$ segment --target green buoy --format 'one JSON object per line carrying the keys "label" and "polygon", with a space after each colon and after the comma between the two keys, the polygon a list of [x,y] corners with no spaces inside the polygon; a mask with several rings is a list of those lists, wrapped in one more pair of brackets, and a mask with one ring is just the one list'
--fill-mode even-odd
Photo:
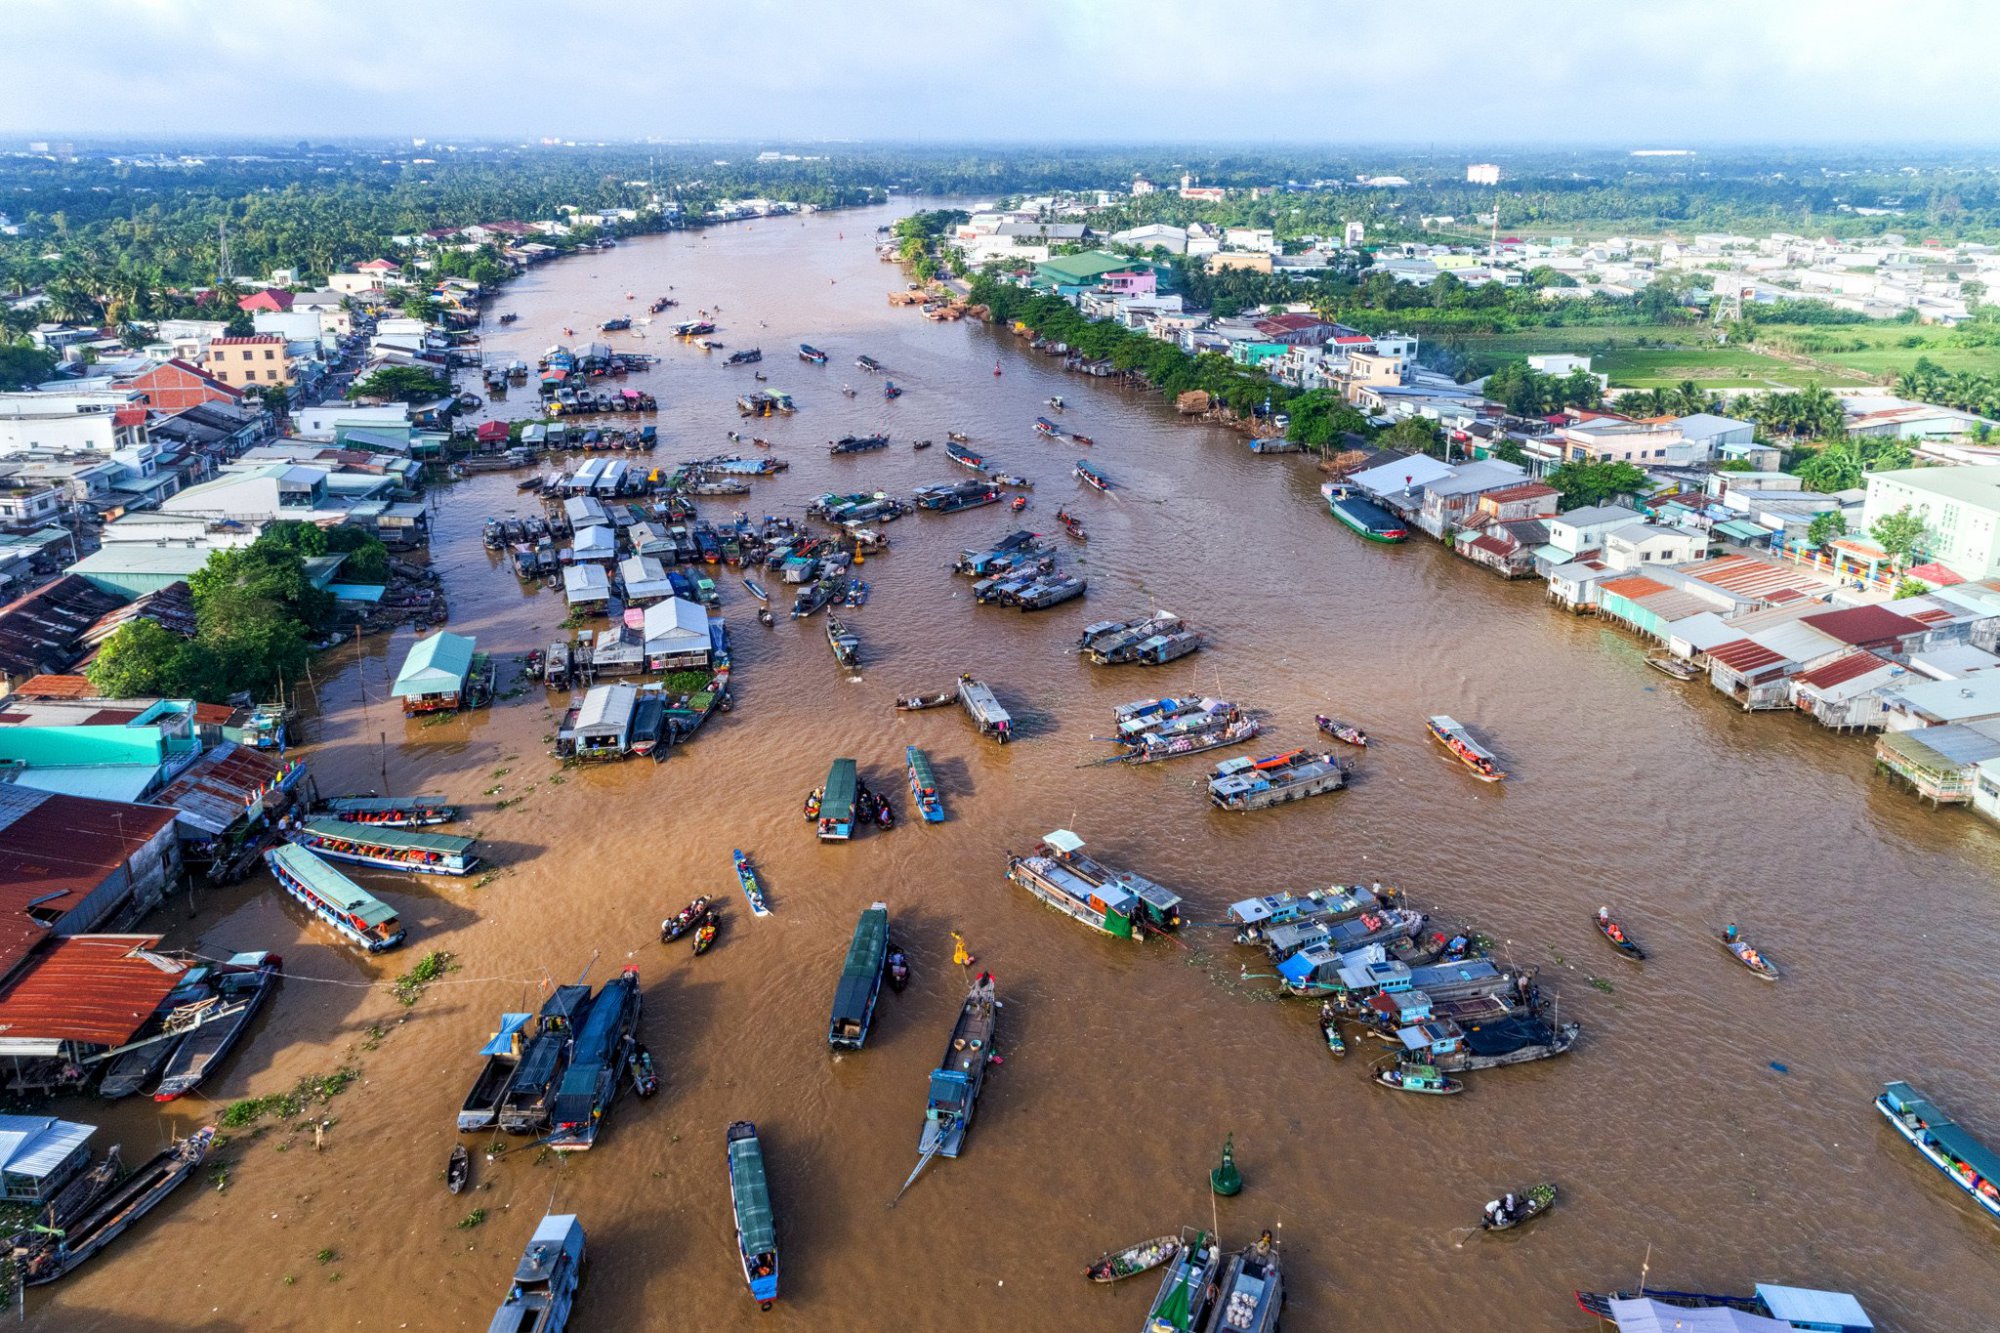
{"label": "green buoy", "polygon": [[1210,1172],[1211,1188],[1216,1195],[1230,1197],[1239,1193],[1243,1186],[1242,1177],[1233,1160],[1233,1132],[1227,1137],[1220,1164]]}

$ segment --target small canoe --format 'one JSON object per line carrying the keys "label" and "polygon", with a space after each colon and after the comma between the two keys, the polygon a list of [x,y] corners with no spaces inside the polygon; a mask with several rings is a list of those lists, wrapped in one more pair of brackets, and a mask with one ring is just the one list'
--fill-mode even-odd
{"label": "small canoe", "polygon": [[913,696],[896,699],[895,705],[896,711],[913,711],[941,707],[956,702],[957,696],[956,691],[944,691],[932,696]]}
{"label": "small canoe", "polygon": [[1718,942],[1742,965],[1762,980],[1773,982],[1779,979],[1779,971],[1768,958],[1740,937],[1732,941],[1725,933],[1717,936]]}
{"label": "small canoe", "polygon": [[1430,1095],[1456,1095],[1464,1090],[1463,1082],[1445,1075],[1431,1066],[1412,1066],[1402,1069],[1381,1069],[1376,1071],[1371,1080],[1377,1085],[1394,1090]]}
{"label": "small canoe", "polygon": [[1068,437],[1074,442],[1086,446],[1094,446],[1094,440],[1090,437],[1073,432]]}
{"label": "small canoe", "polygon": [[454,1195],[460,1194],[470,1179],[470,1158],[468,1150],[463,1144],[453,1148],[449,1156],[445,1180],[449,1192]]}
{"label": "small canoe", "polygon": [[761,602],[768,601],[767,591],[756,581],[747,577],[742,580],[745,587],[755,599]]}
{"label": "small canoe", "polygon": [[1557,1189],[1553,1183],[1542,1183],[1531,1187],[1518,1197],[1519,1204],[1514,1212],[1499,1220],[1482,1216],[1481,1229],[1488,1231],[1507,1231],[1520,1226],[1551,1209],[1556,1201]]}
{"label": "small canoe", "polygon": [[712,900],[706,894],[698,897],[673,917],[662,923],[661,938],[663,943],[675,941],[693,928],[707,915]]}
{"label": "small canoe", "polygon": [[1622,956],[1632,961],[1643,961],[1648,957],[1643,948],[1633,941],[1617,922],[1603,915],[1593,915],[1593,922],[1608,944]]}
{"label": "small canoe", "polygon": [[712,910],[695,932],[692,948],[693,955],[698,956],[706,952],[713,945],[719,930],[719,916]]}
{"label": "small canoe", "polygon": [[900,994],[907,986],[911,974],[906,953],[892,942],[884,963],[887,979],[892,991]]}
{"label": "small canoe", "polygon": [[649,1098],[658,1091],[659,1081],[650,1052],[643,1044],[634,1044],[626,1066],[636,1095],[642,1098]]}
{"label": "small canoe", "polygon": [[1321,732],[1344,743],[1359,747],[1366,747],[1369,743],[1367,736],[1359,729],[1323,715],[1316,716],[1316,725]]}
{"label": "small canoe", "polygon": [[770,909],[753,867],[746,855],[739,850],[732,852],[735,871],[754,915],[759,917],[770,916]]}
{"label": "small canoe", "polygon": [[1092,1282],[1109,1283],[1150,1271],[1172,1261],[1180,1253],[1181,1243],[1177,1236],[1160,1236],[1105,1254],[1086,1268],[1085,1275]]}

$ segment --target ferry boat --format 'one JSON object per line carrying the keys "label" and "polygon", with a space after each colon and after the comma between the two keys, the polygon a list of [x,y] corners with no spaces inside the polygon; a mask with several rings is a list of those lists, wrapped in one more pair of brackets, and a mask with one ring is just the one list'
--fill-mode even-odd
{"label": "ferry boat", "polygon": [[747,1284],[760,1309],[770,1311],[778,1296],[779,1262],[774,1220],[760,1140],[753,1121],[732,1122],[727,1132],[727,1165],[739,1255]]}
{"label": "ferry boat", "polygon": [[264,950],[235,954],[217,970],[213,986],[225,1012],[195,1027],[176,1048],[165,1066],[163,1078],[153,1096],[156,1102],[171,1101],[199,1087],[231,1051],[274,990],[283,959]]}
{"label": "ferry boat", "polygon": [[827,364],[828,354],[810,345],[801,343],[798,349],[798,355],[801,360],[808,363],[819,365]]}
{"label": "ferry boat", "polygon": [[857,781],[856,761],[851,758],[837,758],[832,764],[817,804],[817,833],[822,841],[844,841],[851,837],[854,824],[854,806]]}
{"label": "ferry boat", "polygon": [[1211,1310],[1217,1290],[1215,1281],[1221,1256],[1211,1236],[1202,1231],[1170,1265],[1150,1308],[1144,1326],[1145,1333],[1185,1333],[1214,1327],[1205,1322]]}
{"label": "ferry boat", "polygon": [[1142,938],[1146,932],[1165,933],[1180,927],[1182,899],[1177,894],[1136,873],[1112,869],[1084,852],[1084,839],[1068,829],[1057,829],[1047,834],[1025,857],[1009,856],[1007,878],[1047,904],[1097,930],[1118,938]]}
{"label": "ferry boat", "polygon": [[952,460],[975,471],[983,471],[986,467],[985,456],[968,446],[954,442],[947,442],[945,452]]}
{"label": "ferry boat", "polygon": [[925,822],[944,822],[945,815],[933,770],[926,752],[915,746],[907,746],[906,751],[906,765],[913,801]]}
{"label": "ferry boat", "polygon": [[1228,1257],[1217,1288],[1216,1307],[1209,1328],[1215,1333],[1274,1333],[1284,1300],[1280,1251],[1268,1229],[1255,1244]]}
{"label": "ferry boat", "polygon": [[1890,1082],[1875,1100],[1876,1107],[1894,1129],[1992,1218],[2000,1219],[2000,1158],[1904,1081]]}
{"label": "ferry boat", "polygon": [[601,988],[575,1038],[569,1064],[552,1102],[547,1146],[559,1152],[584,1151],[593,1146],[623,1080],[642,1005],[636,966],[626,965],[618,976]]}
{"label": "ferry boat", "polygon": [[47,1284],[65,1275],[108,1245],[185,1181],[202,1164],[211,1149],[216,1132],[214,1126],[206,1126],[156,1155],[86,1206],[87,1211],[50,1238],[30,1231],[22,1248],[15,1252],[20,1282],[28,1286]]}
{"label": "ferry boat", "polygon": [[493,1127],[500,1103],[509,1089],[520,1066],[523,1049],[522,1033],[534,1016],[529,1013],[502,1013],[499,1027],[478,1051],[486,1059],[457,1116],[456,1125],[460,1133],[475,1132]]}
{"label": "ferry boat", "polygon": [[889,444],[889,438],[884,435],[867,435],[863,436],[845,436],[835,441],[830,442],[829,453],[833,455],[843,455],[864,452],[886,448]]}
{"label": "ferry boat", "polygon": [[515,1270],[509,1290],[489,1326],[489,1333],[563,1333],[567,1329],[585,1258],[585,1233],[576,1215],[548,1214],[539,1222]]}
{"label": "ferry boat", "polygon": [[287,833],[293,843],[309,848],[322,857],[368,864],[411,873],[464,876],[479,864],[479,858],[471,853],[475,838],[411,831],[389,827],[366,828],[334,819],[313,819]]}
{"label": "ferry boat", "polygon": [[1369,541],[1385,544],[1395,544],[1405,541],[1409,534],[1406,521],[1383,507],[1330,483],[1322,487],[1322,493],[1327,499],[1332,516],[1343,525]]}
{"label": "ferry boat", "polygon": [[838,981],[832,1006],[828,1037],[830,1046],[837,1049],[860,1049],[866,1041],[884,975],[888,935],[888,908],[879,900],[861,913]]}
{"label": "ferry boat", "polygon": [[1059,437],[1062,432],[1060,427],[1045,417],[1037,417],[1034,424],[1034,429],[1037,434],[1050,438]]}
{"label": "ferry boat", "polygon": [[330,798],[323,802],[323,810],[334,818],[344,822],[394,827],[418,827],[446,823],[458,819],[458,809],[442,796],[421,796],[403,797],[345,796]]}
{"label": "ferry boat", "polygon": [[948,1042],[943,1061],[930,1075],[925,1122],[920,1135],[919,1150],[925,1160],[936,1155],[954,1159],[960,1154],[992,1054],[999,1004],[993,979],[983,972],[969,990]]}
{"label": "ferry boat", "polygon": [[283,889],[349,943],[369,954],[385,952],[400,945],[407,935],[395,911],[304,847],[283,843],[266,851],[265,860]]}
{"label": "ferry boat", "polygon": [[973,721],[980,734],[994,739],[1004,746],[1011,738],[1011,717],[988,686],[968,675],[962,675],[957,686],[958,700]]}
{"label": "ferry boat", "polygon": [[1447,750],[1479,780],[1490,783],[1502,781],[1508,775],[1497,769],[1495,756],[1474,740],[1465,726],[1447,715],[1437,715],[1427,718],[1427,728],[1431,736],[1445,746]]}
{"label": "ferry boat", "polygon": [[1262,759],[1235,758],[1217,765],[1208,785],[1211,801],[1219,808],[1232,811],[1252,811],[1337,790],[1343,786],[1346,775],[1332,755],[1295,750]]}
{"label": "ferry boat", "polygon": [[1076,460],[1073,471],[1075,476],[1085,484],[1101,492],[1108,492],[1114,488],[1108,478],[1082,460]]}
{"label": "ferry boat", "polygon": [[537,1031],[523,1053],[513,1079],[501,1096],[495,1120],[500,1130],[513,1134],[536,1133],[547,1126],[550,1106],[567,1064],[578,1024],[586,1017],[592,998],[591,987],[578,983],[558,986],[543,1003],[536,1017]]}

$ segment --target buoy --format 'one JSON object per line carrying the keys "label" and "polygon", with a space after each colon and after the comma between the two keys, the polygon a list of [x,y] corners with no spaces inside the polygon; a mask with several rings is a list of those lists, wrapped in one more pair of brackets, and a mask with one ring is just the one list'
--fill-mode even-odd
{"label": "buoy", "polygon": [[1239,1193],[1243,1186],[1243,1180],[1233,1158],[1233,1132],[1227,1137],[1220,1164],[1210,1172],[1211,1187],[1216,1196],[1231,1197]]}

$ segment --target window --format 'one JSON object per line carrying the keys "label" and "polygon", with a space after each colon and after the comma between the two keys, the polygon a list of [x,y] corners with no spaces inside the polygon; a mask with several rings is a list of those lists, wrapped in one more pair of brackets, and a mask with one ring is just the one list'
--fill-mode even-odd
{"label": "window", "polygon": [[274,353],[271,349],[266,349],[264,353],[264,359],[269,360],[273,359]]}

